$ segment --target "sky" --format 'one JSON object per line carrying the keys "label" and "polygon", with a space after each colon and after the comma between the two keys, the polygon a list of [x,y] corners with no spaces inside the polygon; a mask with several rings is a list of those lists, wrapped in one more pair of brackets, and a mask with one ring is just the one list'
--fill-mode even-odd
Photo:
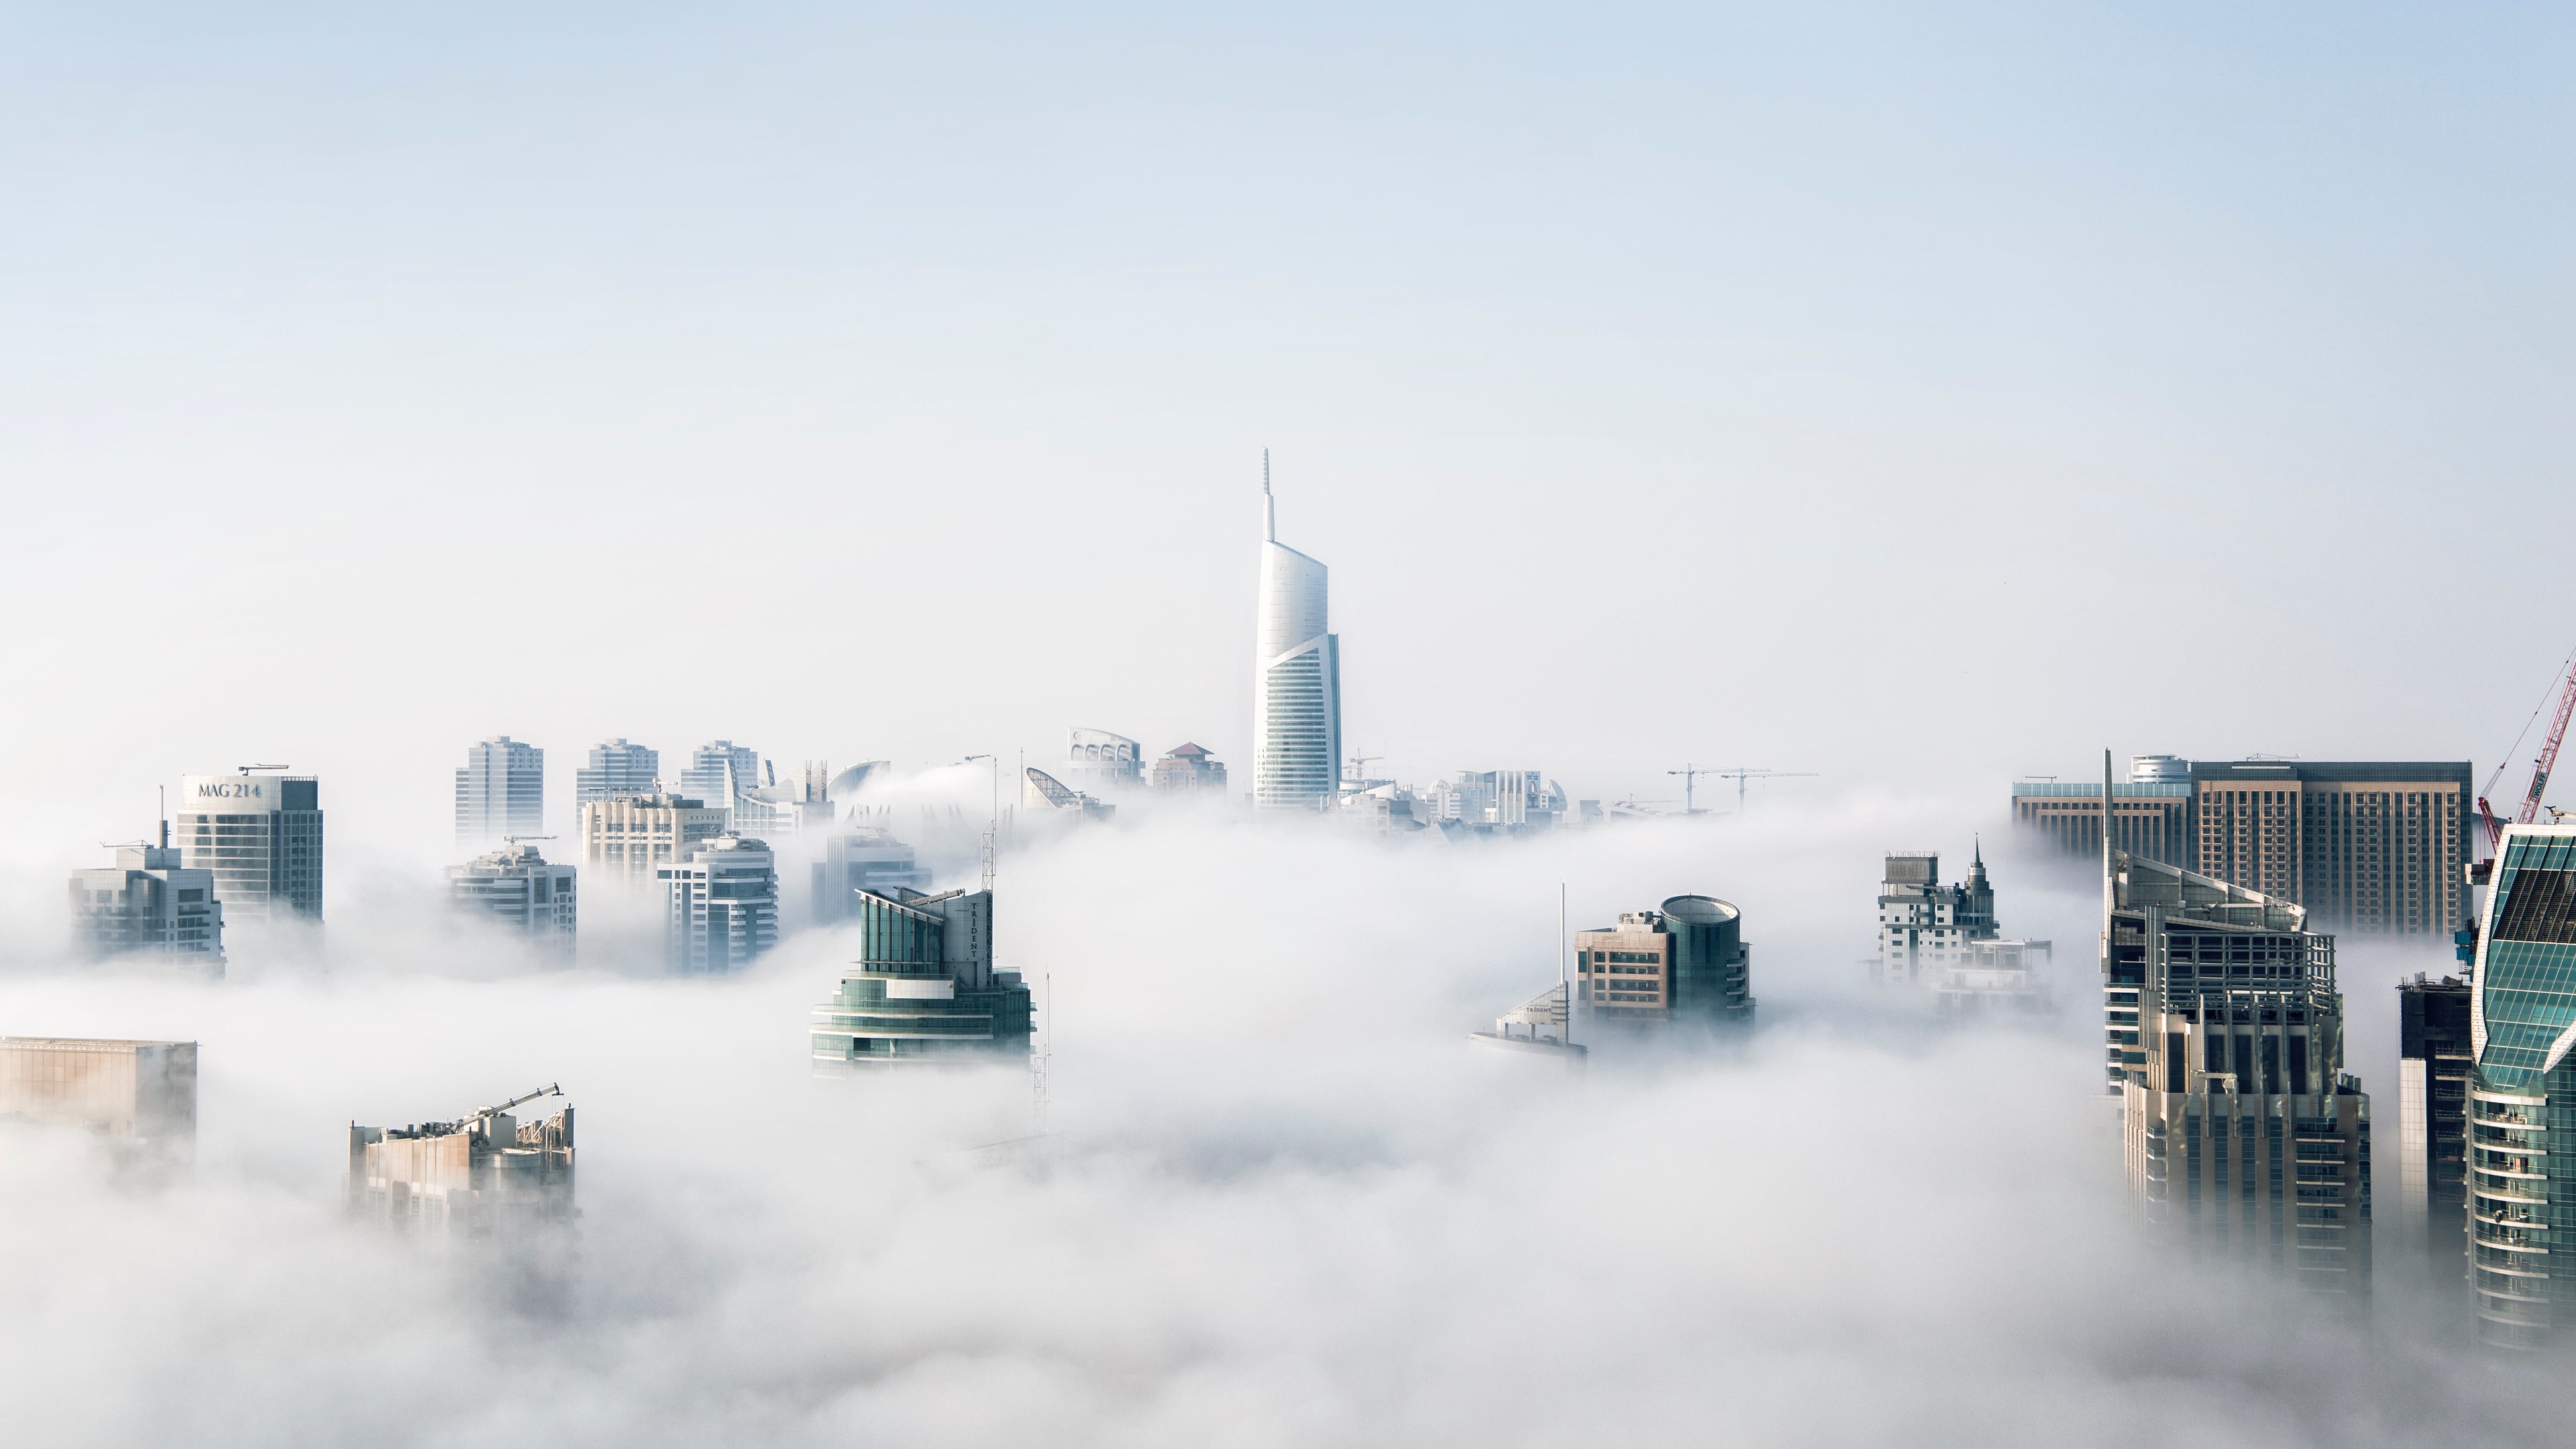
{"label": "sky", "polygon": [[[2390,1288],[2367,1327],[2320,1325],[2237,1283],[2132,1252],[2095,1082],[2088,882],[2000,837],[2015,776],[2090,776],[2102,753],[2501,761],[2569,658],[2570,133],[2576,20],[2540,5],[1040,7],[460,5],[412,11],[295,5],[0,7],[0,751],[19,763],[0,846],[0,1031],[188,1036],[207,1053],[200,1171],[160,1196],[112,1191],[77,1140],[12,1138],[0,1180],[0,1394],[63,1443],[217,1442],[618,1443],[1695,1441],[1723,1415],[1795,1444],[1939,1437],[2373,1443],[2563,1420],[2565,1390],[2465,1367],[2432,1300]],[[741,981],[662,981],[645,907],[595,894],[577,967],[552,971],[437,908],[464,746],[502,732],[547,748],[554,828],[588,744],[742,742],[779,763],[895,761],[924,797],[974,812],[985,754],[1047,762],[1073,725],[1210,748],[1248,784],[1253,596],[1265,449],[1284,541],[1330,565],[1348,742],[1399,779],[1535,767],[1581,798],[1669,797],[1685,765],[1812,772],[1754,788],[1743,812],[1474,853],[1152,811],[1005,855],[1003,949],[1062,994],[1056,1148],[997,1162],[967,1151],[1029,1125],[1016,1081],[839,1092],[806,1077],[800,1028],[847,950],[806,932]],[[332,840],[324,934],[239,937],[220,988],[65,960],[63,874],[150,830],[158,787],[256,760],[317,774]],[[449,1115],[560,1077],[584,1111],[582,1269],[570,1300],[535,1306],[336,1222],[341,1126]],[[1546,983],[1559,881],[1581,926],[1694,889],[1743,905],[1767,1029],[1741,1054],[1601,1064],[1577,1084],[1482,1072],[1460,1038]],[[1946,1033],[1857,986],[1882,851],[1984,839],[2010,928],[2059,941],[2059,1015],[2025,1031]],[[2446,952],[2347,941],[2353,1066],[2393,1104],[2390,986]],[[1864,1169],[1909,1185],[1893,1199],[1842,1191]]]}

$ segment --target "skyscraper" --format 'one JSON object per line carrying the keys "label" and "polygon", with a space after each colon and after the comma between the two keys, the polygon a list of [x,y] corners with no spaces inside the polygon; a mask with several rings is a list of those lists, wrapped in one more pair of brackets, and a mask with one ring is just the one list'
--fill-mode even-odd
{"label": "skyscraper", "polygon": [[324,823],[315,778],[244,772],[233,775],[183,776],[177,821],[178,841],[187,868],[210,870],[228,923],[298,917],[318,921],[322,916]]}
{"label": "skyscraper", "polygon": [[647,747],[633,744],[621,737],[590,747],[587,764],[576,774],[576,804],[631,798],[654,794],[658,788],[658,752]]}
{"label": "skyscraper", "polygon": [[1978,847],[1967,883],[1945,887],[1940,884],[1937,852],[1900,851],[1887,853],[1878,905],[1880,952],[1874,974],[1881,980],[1916,981],[1928,967],[1936,974],[1967,955],[1969,943],[1993,939],[1998,936],[1993,896]]}
{"label": "skyscraper", "polygon": [[699,747],[692,755],[690,764],[681,772],[680,787],[713,807],[733,811],[736,797],[762,785],[757,750],[734,745],[729,740],[716,740]]}
{"label": "skyscraper", "polygon": [[2576,1273],[2564,1266],[2576,1253],[2576,1084],[2576,990],[2576,825],[2508,825],[2497,850],[2473,968],[2471,1029],[2475,1063],[2470,1085],[2468,1146],[2472,1275],[2482,1340],[2501,1349],[2537,1349],[2565,1333],[2576,1316]]}
{"label": "skyscraper", "polygon": [[1185,743],[1170,751],[1154,763],[1151,772],[1151,784],[1155,790],[1168,793],[1223,792],[1226,784],[1226,767],[1203,748],[1193,743]]}
{"label": "skyscraper", "polygon": [[933,896],[891,886],[885,894],[864,891],[855,898],[863,958],[844,972],[834,997],[814,1010],[811,1049],[817,1072],[837,1072],[862,1067],[969,1061],[979,1057],[1025,1061],[1030,1050],[1032,995],[1018,973],[993,969],[993,897],[989,891],[953,891]]}
{"label": "skyscraper", "polygon": [[108,1137],[121,1164],[182,1163],[193,1155],[196,1134],[198,1051],[196,1042],[20,1037],[0,1037],[0,1119],[52,1123],[85,1128]]}
{"label": "skyscraper", "polygon": [[2424,1252],[2438,1281],[2457,1281],[2464,1273],[2466,1247],[2464,1219],[2468,1081],[2473,1065],[2470,983],[2452,976],[2433,982],[2420,972],[2413,981],[2400,983],[2400,1146],[2398,1214],[2401,1238],[2408,1252]]}
{"label": "skyscraper", "polygon": [[452,903],[459,908],[494,917],[536,940],[542,948],[566,955],[572,950],[577,926],[577,871],[572,865],[547,862],[533,844],[521,841],[449,869]]}
{"label": "skyscraper", "polygon": [[455,773],[455,836],[460,845],[483,845],[514,836],[543,835],[543,749],[515,741],[504,734],[469,746],[467,763]]}
{"label": "skyscraper", "polygon": [[593,883],[604,881],[644,882],[654,880],[657,867],[687,859],[699,845],[724,833],[727,813],[693,798],[658,793],[593,801],[582,805],[581,840],[583,866]]}
{"label": "skyscraper", "polygon": [[1678,1023],[1751,1028],[1756,1004],[1749,983],[1749,947],[1742,941],[1740,911],[1729,903],[1699,894],[1665,899],[1660,910],[1621,913],[1617,926],[1577,932],[1575,941],[1579,999],[1595,1027],[1655,1027]]}
{"label": "skyscraper", "polygon": [[779,889],[772,851],[760,841],[725,834],[702,844],[684,860],[660,866],[655,873],[665,892],[667,954],[671,969],[683,974],[719,974],[741,969],[777,942]]}
{"label": "skyscraper", "polygon": [[169,844],[169,827],[163,823],[160,846],[141,844],[117,847],[114,866],[77,870],[69,882],[75,946],[96,957],[139,951],[202,960],[221,972],[223,913],[212,871],[181,866],[181,852]]}
{"label": "skyscraper", "polygon": [[1337,638],[1328,627],[1328,570],[1324,564],[1278,542],[1265,451],[1263,489],[1264,539],[1261,560],[1256,642],[1254,799],[1261,809],[1313,809],[1329,804],[1337,792],[1342,739]]}

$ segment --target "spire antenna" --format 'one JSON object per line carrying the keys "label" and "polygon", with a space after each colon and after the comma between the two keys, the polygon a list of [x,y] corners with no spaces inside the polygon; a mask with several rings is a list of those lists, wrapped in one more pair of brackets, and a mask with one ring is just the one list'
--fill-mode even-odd
{"label": "spire antenna", "polygon": [[1264,535],[1265,542],[1276,542],[1275,513],[1275,502],[1272,494],[1271,479],[1270,452],[1265,446],[1263,450],[1263,471],[1262,476]]}

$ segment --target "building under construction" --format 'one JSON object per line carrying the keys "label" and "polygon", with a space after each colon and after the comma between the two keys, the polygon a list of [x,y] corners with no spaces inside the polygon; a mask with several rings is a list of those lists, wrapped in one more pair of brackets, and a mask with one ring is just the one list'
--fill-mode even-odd
{"label": "building under construction", "polygon": [[441,1237],[486,1238],[570,1221],[574,1212],[574,1110],[569,1106],[541,1121],[521,1124],[510,1110],[547,1095],[561,1096],[560,1087],[550,1086],[460,1119],[388,1128],[349,1126],[347,1196],[352,1214]]}

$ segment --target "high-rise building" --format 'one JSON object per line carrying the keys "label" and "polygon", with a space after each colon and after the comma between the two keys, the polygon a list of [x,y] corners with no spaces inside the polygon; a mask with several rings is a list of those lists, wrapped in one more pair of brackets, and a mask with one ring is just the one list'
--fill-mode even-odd
{"label": "high-rise building", "polygon": [[568,1105],[549,1119],[521,1124],[510,1110],[538,1097],[561,1094],[558,1087],[549,1087],[461,1119],[391,1128],[350,1125],[345,1196],[352,1215],[383,1221],[401,1229],[443,1239],[509,1239],[534,1229],[569,1225],[574,1217],[574,1109]]}
{"label": "high-rise building", "polygon": [[[2162,755],[2134,757],[2130,781],[2112,787],[2118,818],[2113,847],[2308,906],[2318,927],[2351,932],[2432,935],[2448,931],[2464,912],[2462,869],[2473,855],[2474,804],[2469,762],[2307,762],[2261,759],[2233,762],[2188,762]],[[2103,785],[2020,781],[2013,786],[2015,819],[2073,854],[2099,850]]]}
{"label": "high-rise building", "polygon": [[1261,809],[1319,809],[1330,803],[1338,790],[1342,739],[1337,636],[1328,630],[1328,570],[1324,564],[1278,542],[1265,453],[1263,496],[1264,542],[1262,548],[1256,636],[1254,803]]}
{"label": "high-rise building", "polygon": [[107,1135],[124,1164],[140,1155],[163,1161],[184,1161],[193,1154],[196,1131],[198,1047],[195,1042],[51,1038],[0,1037],[0,1120],[20,1120],[77,1127]]}
{"label": "high-rise building", "polygon": [[764,784],[737,794],[732,804],[733,833],[769,840],[781,840],[830,827],[833,817],[830,787],[832,774],[828,761],[807,760],[800,776],[783,785],[776,782],[774,770],[764,770]]}
{"label": "high-rise building", "polygon": [[[1517,835],[1550,828],[1568,812],[1567,796],[1561,787],[1537,770],[1458,771],[1454,780],[1445,780],[1412,795],[1411,816],[1426,825],[1437,825],[1453,833]],[[1385,782],[1369,782],[1357,793],[1366,795],[1387,787]]]}
{"label": "high-rise building", "polygon": [[587,764],[576,772],[576,804],[658,794],[658,751],[618,738],[590,747]]}
{"label": "high-rise building", "polygon": [[583,804],[581,828],[582,868],[595,886],[601,881],[652,882],[659,867],[687,858],[699,845],[725,833],[727,813],[695,798],[658,793],[593,801]]}
{"label": "high-rise building", "polygon": [[1878,898],[1879,956],[1873,974],[1882,981],[1918,981],[1929,968],[1935,975],[1967,954],[1969,943],[1998,937],[1992,890],[1982,861],[1981,846],[1975,850],[1969,879],[1961,885],[1940,885],[1938,852],[1898,851],[1886,854],[1881,894]]}
{"label": "high-rise building", "polygon": [[2044,1011],[2051,1005],[2045,973],[2053,957],[2053,942],[2039,939],[1987,939],[1969,942],[1964,953],[1946,962],[1932,978],[1936,1005],[1944,1015],[1963,1017],[1995,1016]]}
{"label": "high-rise building", "polygon": [[2112,1088],[2121,1099],[2124,1157],[2133,1198],[2152,1240],[2288,1272],[2307,1291],[2359,1298],[2371,1283],[2371,1186],[2369,1101],[2358,1079],[2343,1072],[2343,1000],[2336,986],[2333,937],[2307,932],[2302,907],[2161,862],[2107,849],[2103,958]]}
{"label": "high-rise building", "polygon": [[2466,1275],[2465,1196],[2468,1089],[2473,1065],[2470,982],[2452,976],[2432,982],[2419,972],[2414,981],[2400,984],[2400,1046],[2399,1073],[2401,1129],[2398,1215],[2401,1239],[2407,1251],[2425,1253],[2438,1281]]}
{"label": "high-rise building", "polygon": [[2509,825],[2497,847],[2473,965],[2471,1033],[2474,1055],[2468,1129],[2471,1265],[2481,1340],[2502,1349],[2535,1349],[2564,1341],[2576,1318],[2576,1221],[2576,1023],[2576,825]]}
{"label": "high-rise building", "polygon": [[818,924],[833,924],[852,917],[858,910],[857,894],[864,892],[886,897],[898,889],[926,892],[932,873],[918,865],[914,849],[883,828],[861,826],[835,835],[826,840],[824,859],[813,864],[814,917]]}
{"label": "high-rise building", "polygon": [[93,957],[139,952],[203,960],[219,973],[223,962],[222,938],[223,912],[212,871],[183,867],[179,850],[169,844],[169,825],[162,823],[160,846],[137,844],[117,847],[114,866],[74,871],[69,885],[75,947]]}
{"label": "high-rise building", "polygon": [[722,739],[702,745],[693,753],[689,765],[681,771],[680,788],[712,805],[732,811],[737,797],[758,788],[762,782],[757,751]]}
{"label": "high-rise building", "polygon": [[931,897],[898,887],[884,895],[865,893],[857,901],[862,958],[843,974],[835,996],[813,1012],[812,1055],[818,1071],[976,1060],[1024,1061],[1030,1053],[1032,998],[1019,973],[993,969],[993,901],[990,891],[953,891]]}
{"label": "high-rise building", "polygon": [[656,874],[665,892],[667,960],[672,970],[684,974],[720,974],[744,968],[777,941],[779,889],[772,851],[759,841],[725,834],[702,844],[684,861],[658,866]]}
{"label": "high-rise building", "polygon": [[577,925],[577,871],[573,865],[548,863],[532,843],[517,842],[448,869],[452,903],[460,908],[499,919],[516,930],[538,939],[543,947],[567,955],[573,947]]}
{"label": "high-rise building", "polygon": [[455,836],[460,845],[480,845],[509,837],[543,835],[544,751],[503,735],[470,745],[467,763],[455,773]]}
{"label": "high-rise building", "polygon": [[1151,773],[1151,787],[1160,792],[1187,793],[1202,791],[1222,794],[1226,787],[1226,768],[1205,749],[1193,743],[1185,743],[1168,752],[1154,763]]}
{"label": "high-rise building", "polygon": [[1741,912],[1730,903],[1700,895],[1681,895],[1664,900],[1661,909],[1622,913],[1616,926],[1578,932],[1575,940],[1579,998],[1595,1027],[1632,1028],[1685,1024],[1751,1028],[1756,1004],[1749,983],[1749,947],[1741,939]]}
{"label": "high-rise building", "polygon": [[1103,730],[1079,727],[1071,729],[1064,778],[1080,790],[1116,790],[1136,787],[1142,783],[1143,762],[1140,742]]}
{"label": "high-rise building", "polygon": [[315,777],[247,772],[183,777],[176,832],[186,868],[211,871],[228,924],[295,917],[319,921],[323,905],[324,823]]}

